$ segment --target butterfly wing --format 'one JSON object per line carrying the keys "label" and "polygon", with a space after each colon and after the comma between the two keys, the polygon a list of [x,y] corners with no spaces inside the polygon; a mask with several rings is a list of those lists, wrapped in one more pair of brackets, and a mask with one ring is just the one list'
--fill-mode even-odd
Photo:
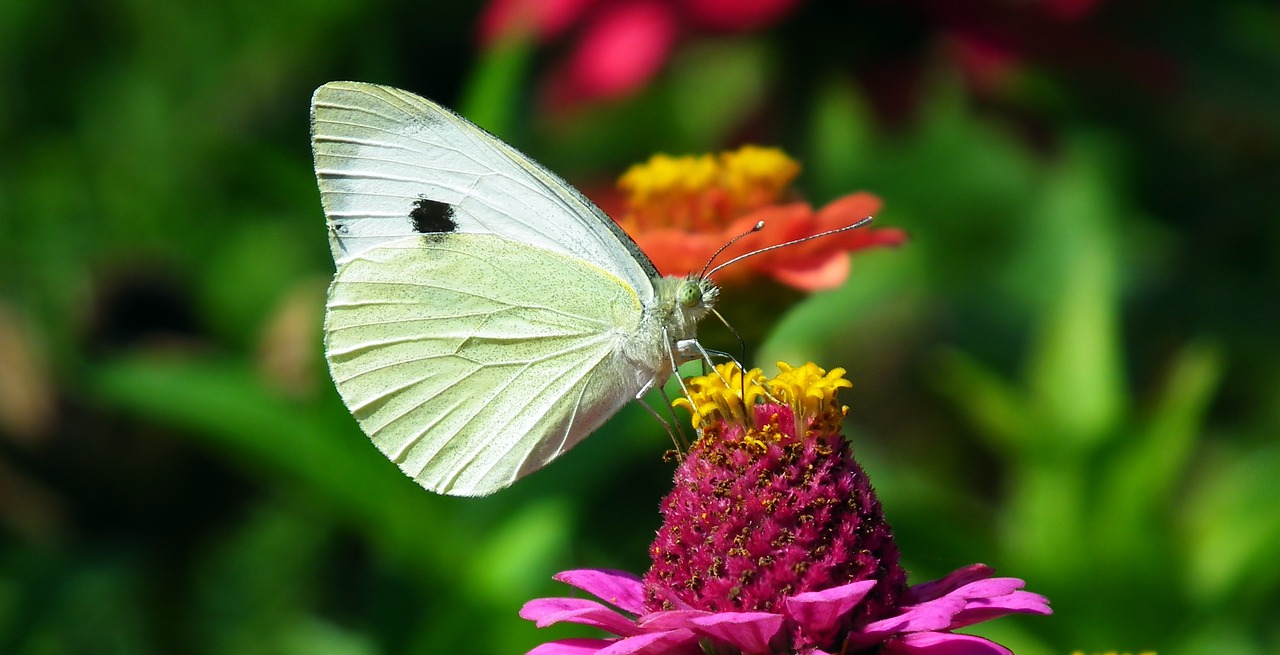
{"label": "butterfly wing", "polygon": [[326,321],[326,354],[334,381],[345,403],[380,450],[426,489],[456,495],[484,495],[503,488],[572,447],[628,402],[654,374],[622,359],[621,345],[638,331],[643,308],[631,285],[589,262],[489,234],[434,234],[407,237],[355,254],[341,264],[330,291]]}
{"label": "butterfly wing", "polygon": [[312,130],[315,165],[324,208],[329,220],[332,253],[338,264],[369,249],[408,235],[436,232],[493,234],[593,263],[632,286],[645,304],[650,300],[656,269],[624,231],[570,185],[511,146],[449,110],[416,95],[389,87],[353,82],[332,82],[318,88],[312,100]]}

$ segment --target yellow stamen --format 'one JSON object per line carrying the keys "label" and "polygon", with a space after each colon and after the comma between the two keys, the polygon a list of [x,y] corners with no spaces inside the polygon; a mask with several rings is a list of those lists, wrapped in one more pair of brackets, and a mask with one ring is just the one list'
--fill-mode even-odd
{"label": "yellow stamen", "polygon": [[798,416],[817,416],[843,410],[835,402],[838,389],[852,387],[852,383],[843,377],[846,371],[841,368],[834,368],[827,372],[811,362],[797,368],[778,361],[779,374],[769,381],[768,386],[771,393],[776,397],[792,406]]}
{"label": "yellow stamen", "polygon": [[757,368],[744,372],[733,362],[717,365],[714,373],[688,379],[686,383],[690,398],[679,397],[671,403],[676,407],[683,407],[692,413],[692,423],[695,429],[699,429],[705,423],[718,420],[746,425],[751,420],[746,408],[755,404],[764,391],[762,371]]}
{"label": "yellow stamen", "polygon": [[666,227],[690,229],[708,225],[722,225],[745,213],[779,201],[800,170],[799,165],[779,149],[745,146],[737,150],[711,155],[673,157],[659,154],[642,164],[634,165],[619,178],[618,186],[626,194],[629,210],[620,221],[632,227],[652,229]]}
{"label": "yellow stamen", "polygon": [[766,379],[758,368],[743,372],[735,362],[717,365],[715,372],[686,380],[690,398],[678,398],[671,404],[691,411],[693,428],[701,429],[704,424],[720,421],[754,428],[751,409],[763,398],[790,405],[799,425],[809,425],[809,419],[827,424],[838,424],[846,409],[837,403],[836,396],[840,388],[851,388],[851,383],[844,378],[845,370],[838,367],[827,371],[810,362],[798,368],[778,361],[779,375]]}
{"label": "yellow stamen", "polygon": [[722,153],[720,157],[723,183],[739,206],[753,208],[776,202],[800,172],[800,165],[778,149],[747,145],[736,151]]}

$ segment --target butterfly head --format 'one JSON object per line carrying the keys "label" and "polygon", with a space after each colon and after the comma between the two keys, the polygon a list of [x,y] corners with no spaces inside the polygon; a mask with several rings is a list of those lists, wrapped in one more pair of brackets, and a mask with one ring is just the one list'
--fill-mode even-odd
{"label": "butterfly head", "polygon": [[699,321],[711,312],[719,293],[718,287],[708,279],[692,275],[685,277],[670,276],[654,279],[656,301],[646,310],[646,319],[653,328],[665,334],[670,342],[696,338],[696,327]]}
{"label": "butterfly head", "polygon": [[[711,308],[720,290],[708,279],[695,276],[690,276],[681,280],[676,290],[676,303],[685,311],[695,311],[700,309],[704,313]],[[700,313],[697,318],[702,318]]]}

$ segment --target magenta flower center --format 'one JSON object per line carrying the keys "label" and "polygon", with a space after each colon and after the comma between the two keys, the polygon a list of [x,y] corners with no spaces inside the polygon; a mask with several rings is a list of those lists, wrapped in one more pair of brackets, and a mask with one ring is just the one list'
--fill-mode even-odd
{"label": "magenta flower center", "polygon": [[838,421],[820,416],[798,435],[791,406],[765,403],[754,407],[754,427],[723,420],[710,422],[677,469],[674,489],[661,504],[664,521],[650,550],[653,565],[644,577],[647,610],[692,609],[711,611],[780,611],[783,600],[798,593],[823,590],[872,578],[879,583],[846,620],[848,628],[881,618],[897,607],[907,588],[897,549],[873,488],[839,432]]}

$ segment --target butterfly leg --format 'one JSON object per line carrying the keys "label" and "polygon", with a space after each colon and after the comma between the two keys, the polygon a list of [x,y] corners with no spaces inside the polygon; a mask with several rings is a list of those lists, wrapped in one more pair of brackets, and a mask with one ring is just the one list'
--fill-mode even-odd
{"label": "butterfly leg", "polygon": [[[699,359],[706,364],[710,364],[712,369],[727,387],[730,383],[723,376],[715,366],[711,351],[706,350],[697,339],[686,339],[675,342],[675,349],[684,361]],[[733,357],[715,350],[715,353],[737,363]],[[686,397],[688,397],[687,389],[685,389]],[[742,365],[738,363],[740,370]]]}
{"label": "butterfly leg", "polygon": [[661,396],[671,418],[671,422],[663,418],[659,412],[638,396],[637,400],[662,426],[666,431],[671,439],[677,454],[682,457],[687,450],[688,441],[670,403],[669,399],[663,387],[657,386],[657,390]]}
{"label": "butterfly leg", "polygon": [[[682,455],[685,451],[684,444],[688,443],[678,418],[675,414],[664,387],[664,383],[670,374],[666,376],[656,375],[646,383],[636,395],[636,399],[664,428],[672,440],[677,452]],[[670,423],[666,420],[643,399],[653,389],[658,391],[671,419]],[[671,360],[672,369],[681,385],[686,397],[689,397],[688,391],[679,375],[674,362],[673,356],[668,348],[668,356]]]}

